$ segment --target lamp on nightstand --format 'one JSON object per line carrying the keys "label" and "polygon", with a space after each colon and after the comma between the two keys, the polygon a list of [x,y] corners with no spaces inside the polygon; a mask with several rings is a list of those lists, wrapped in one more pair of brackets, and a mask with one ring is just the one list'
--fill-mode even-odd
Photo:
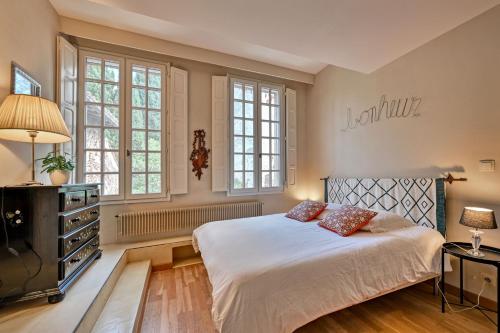
{"label": "lamp on nightstand", "polygon": [[35,143],[62,143],[70,140],[71,136],[58,107],[55,103],[46,99],[36,96],[16,94],[12,94],[7,96],[0,107],[0,139],[24,142],[30,142],[32,146],[32,161],[31,180],[22,185],[42,185],[35,180]]}
{"label": "lamp on nightstand", "polygon": [[469,254],[476,257],[482,257],[485,255],[479,250],[481,239],[480,235],[484,232],[477,230],[479,229],[496,229],[497,227],[494,211],[490,209],[475,207],[465,207],[460,220],[460,224],[474,228],[475,229],[469,230],[473,233],[471,241],[472,245],[472,249],[468,251],[468,255]]}

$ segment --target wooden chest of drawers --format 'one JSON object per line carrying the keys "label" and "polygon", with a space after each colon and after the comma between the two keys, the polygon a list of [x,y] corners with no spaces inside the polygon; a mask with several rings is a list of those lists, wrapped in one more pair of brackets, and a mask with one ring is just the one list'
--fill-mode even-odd
{"label": "wooden chest of drawers", "polygon": [[4,203],[2,214],[4,218],[0,221],[5,227],[5,231],[0,233],[0,304],[4,303],[41,297],[47,297],[51,304],[62,300],[68,287],[91,265],[93,261],[101,256],[99,245],[100,215],[99,202],[99,190],[97,184],[75,184],[60,186],[19,186],[2,188],[1,199]]}

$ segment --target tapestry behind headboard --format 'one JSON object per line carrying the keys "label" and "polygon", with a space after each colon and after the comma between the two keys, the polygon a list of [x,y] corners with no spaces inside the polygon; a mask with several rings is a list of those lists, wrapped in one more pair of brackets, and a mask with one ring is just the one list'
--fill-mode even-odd
{"label": "tapestry behind headboard", "polygon": [[329,177],[325,179],[325,202],[331,202],[339,204],[346,204],[371,209],[390,211],[403,216],[408,219],[413,220],[416,224],[438,230],[441,234],[445,235],[445,188],[443,179],[420,178],[339,178]]}

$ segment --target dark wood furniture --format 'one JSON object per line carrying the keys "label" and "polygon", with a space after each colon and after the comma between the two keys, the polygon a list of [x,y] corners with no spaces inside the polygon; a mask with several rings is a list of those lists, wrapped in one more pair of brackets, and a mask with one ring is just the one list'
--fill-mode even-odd
{"label": "dark wood furniture", "polygon": [[[441,260],[441,289],[442,293],[441,298],[441,309],[444,314],[445,310],[445,284],[444,257],[445,253],[459,258],[460,264],[460,305],[464,304],[463,273],[463,261],[467,260],[483,264],[491,265],[497,267],[497,308],[500,298],[500,289],[498,286],[498,282],[500,282],[500,249],[488,246],[481,245],[480,250],[486,255],[483,257],[475,257],[467,253],[468,250],[473,249],[471,243],[457,242],[447,242],[442,245]],[[476,308],[483,313],[491,322],[492,320],[483,312],[491,310],[481,307]],[[497,332],[500,332],[498,325],[499,324],[500,316],[497,309]]]}
{"label": "dark wood furniture", "polygon": [[0,304],[43,297],[48,297],[49,303],[55,303],[62,300],[68,287],[91,265],[93,261],[101,256],[99,245],[100,212],[99,207],[99,190],[97,184],[75,184],[59,186],[17,186],[0,188],[1,217],[0,222]]}

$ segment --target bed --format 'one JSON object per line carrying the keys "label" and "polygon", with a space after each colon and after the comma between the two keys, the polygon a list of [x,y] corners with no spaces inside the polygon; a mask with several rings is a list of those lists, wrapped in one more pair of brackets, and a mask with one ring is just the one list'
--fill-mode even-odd
{"label": "bed", "polygon": [[444,240],[444,184],[435,179],[351,179],[329,178],[325,180],[325,201],[397,212],[414,221],[415,226],[382,233],[358,232],[348,237],[342,237],[317,225],[315,221],[305,223],[290,219],[281,214],[206,223],[193,232],[193,243],[195,250],[201,253],[212,287],[213,306],[212,315],[216,328],[221,332],[290,332],[321,316],[367,300],[438,276],[440,269],[440,248]]}

